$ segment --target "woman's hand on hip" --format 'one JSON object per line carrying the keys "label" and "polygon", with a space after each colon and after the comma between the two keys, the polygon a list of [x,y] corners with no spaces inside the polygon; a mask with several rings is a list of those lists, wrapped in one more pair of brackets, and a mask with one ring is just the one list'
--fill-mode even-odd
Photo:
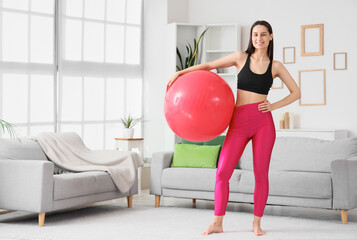
{"label": "woman's hand on hip", "polygon": [[263,113],[267,112],[271,112],[273,110],[271,105],[269,101],[267,100],[264,101],[264,102],[258,105],[258,110],[263,112]]}

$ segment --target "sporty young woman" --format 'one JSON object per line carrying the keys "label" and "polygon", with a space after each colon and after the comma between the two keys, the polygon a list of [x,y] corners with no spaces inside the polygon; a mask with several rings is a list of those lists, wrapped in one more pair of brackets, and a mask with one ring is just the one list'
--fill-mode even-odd
{"label": "sporty young woman", "polygon": [[[179,76],[188,72],[198,70],[208,70],[235,66],[239,72],[237,84],[237,97],[234,112],[222,148],[219,160],[216,174],[215,193],[215,204],[214,217],[213,221],[202,234],[206,235],[223,232],[223,217],[225,213],[229,195],[229,180],[248,142],[252,139],[253,153],[253,167],[255,179],[253,232],[258,236],[266,234],[261,228],[260,223],[268,197],[269,189],[268,174],[271,155],[275,140],[275,129],[271,112],[272,111],[292,103],[301,97],[300,91],[294,80],[281,62],[273,60],[273,33],[271,25],[265,21],[257,21],[251,26],[249,44],[246,52],[238,51],[219,59],[191,67],[175,73],[170,79],[166,86],[169,88]],[[281,100],[271,104],[267,99],[268,93],[275,77],[280,78],[290,91],[290,94]]]}

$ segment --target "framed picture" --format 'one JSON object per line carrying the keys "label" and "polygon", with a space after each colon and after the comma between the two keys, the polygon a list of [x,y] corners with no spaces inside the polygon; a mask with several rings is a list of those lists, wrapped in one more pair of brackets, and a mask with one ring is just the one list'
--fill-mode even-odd
{"label": "framed picture", "polygon": [[295,63],[295,47],[284,47],[283,50],[283,63],[286,64],[291,64]]}
{"label": "framed picture", "polygon": [[339,53],[334,53],[333,66],[334,64],[334,70],[346,70],[347,68],[347,52],[337,52]]}
{"label": "framed picture", "polygon": [[276,77],[273,81],[273,83],[271,87],[271,89],[282,89],[283,87],[283,83],[279,77]]}
{"label": "framed picture", "polygon": [[315,24],[313,25],[302,25],[301,28],[301,56],[318,56],[323,55],[324,47],[324,25],[322,24]]}
{"label": "framed picture", "polygon": [[326,69],[318,69],[314,70],[299,70],[299,85],[301,93],[301,97],[299,100],[299,106],[303,106],[326,105]]}

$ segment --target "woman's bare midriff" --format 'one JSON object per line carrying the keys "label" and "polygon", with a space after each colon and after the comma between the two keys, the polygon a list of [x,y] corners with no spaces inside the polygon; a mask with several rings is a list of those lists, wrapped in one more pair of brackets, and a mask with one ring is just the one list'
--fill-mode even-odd
{"label": "woman's bare midriff", "polygon": [[261,94],[256,93],[240,89],[237,89],[237,100],[235,105],[236,107],[248,104],[250,104],[264,101],[267,99],[267,95]]}

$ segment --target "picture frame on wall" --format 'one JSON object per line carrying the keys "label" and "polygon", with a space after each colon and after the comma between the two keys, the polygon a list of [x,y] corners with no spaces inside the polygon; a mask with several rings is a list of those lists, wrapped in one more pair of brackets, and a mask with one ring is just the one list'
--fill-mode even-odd
{"label": "picture frame on wall", "polygon": [[276,77],[273,81],[273,85],[272,83],[271,89],[283,89],[283,83],[279,77]]}
{"label": "picture frame on wall", "polygon": [[302,25],[301,28],[301,56],[320,56],[324,54],[324,25],[322,24],[314,24],[310,25]]}
{"label": "picture frame on wall", "polygon": [[295,47],[284,47],[283,50],[283,63],[286,64],[294,64],[295,62]]}
{"label": "picture frame on wall", "polygon": [[338,53],[334,53],[333,60],[333,69],[336,70],[347,70],[347,52],[336,52]]}
{"label": "picture frame on wall", "polygon": [[326,105],[326,69],[314,69],[312,70],[299,70],[299,86],[301,93],[301,97],[299,100],[299,106],[311,106]]}

